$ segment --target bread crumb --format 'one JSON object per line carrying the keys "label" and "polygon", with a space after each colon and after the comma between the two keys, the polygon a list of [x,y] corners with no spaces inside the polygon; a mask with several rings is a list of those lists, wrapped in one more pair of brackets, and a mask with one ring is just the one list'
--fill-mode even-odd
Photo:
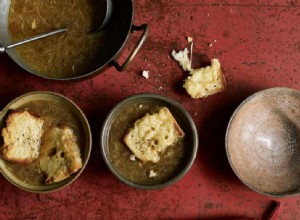
{"label": "bread crumb", "polygon": [[31,25],[31,26],[32,29],[36,29],[37,25],[36,24],[36,20],[34,18],[33,21]]}
{"label": "bread crumb", "polygon": [[149,71],[144,70],[142,73],[142,76],[147,79],[149,78]]}
{"label": "bread crumb", "polygon": [[150,169],[149,177],[152,178],[157,176],[157,173],[155,171],[151,170]]}
{"label": "bread crumb", "polygon": [[135,155],[130,155],[130,159],[131,161],[135,161],[136,159]]}
{"label": "bread crumb", "polygon": [[192,69],[191,66],[191,62],[188,56],[189,51],[188,50],[186,47],[183,51],[179,51],[177,54],[173,49],[172,53],[171,53],[174,59],[179,62],[180,66],[182,67],[184,71],[190,71]]}
{"label": "bread crumb", "polygon": [[143,104],[139,105],[139,109],[140,109],[144,106],[142,105]]}

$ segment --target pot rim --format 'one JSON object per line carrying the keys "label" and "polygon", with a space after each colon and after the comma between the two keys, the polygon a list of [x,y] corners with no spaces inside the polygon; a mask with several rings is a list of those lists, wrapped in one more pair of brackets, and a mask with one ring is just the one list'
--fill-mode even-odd
{"label": "pot rim", "polygon": [[[85,79],[87,79],[94,76],[108,68],[114,59],[116,59],[120,54],[124,48],[124,47],[128,41],[130,34],[132,30],[134,14],[134,9],[133,0],[127,0],[130,5],[128,8],[131,12],[130,21],[127,31],[124,31],[124,38],[118,49],[114,52],[114,55],[105,62],[104,62],[98,67],[93,70],[88,72],[89,73],[78,75],[79,76],[59,78],[47,76],[42,75],[32,70],[31,71],[29,67],[23,65],[21,61],[21,57],[15,52],[15,48],[10,49],[5,52],[9,55],[9,56],[14,62],[15,63],[23,69],[32,74],[38,77],[39,77],[50,80],[57,81],[77,81]],[[7,20],[5,27],[8,29],[8,22]],[[114,1],[116,0],[112,0],[114,6]],[[1,30],[0,33],[1,35]]]}

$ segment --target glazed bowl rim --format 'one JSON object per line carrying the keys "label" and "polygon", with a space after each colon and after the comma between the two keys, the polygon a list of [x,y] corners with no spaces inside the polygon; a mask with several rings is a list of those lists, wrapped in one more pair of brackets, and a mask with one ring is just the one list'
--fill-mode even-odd
{"label": "glazed bowl rim", "polygon": [[231,116],[226,129],[225,140],[225,145],[226,155],[231,168],[240,181],[253,191],[262,195],[276,197],[278,198],[289,197],[300,195],[300,191],[296,192],[291,192],[275,193],[271,193],[260,191],[261,190],[255,188],[240,176],[239,172],[238,172],[233,164],[230,156],[229,143],[229,135],[232,124],[237,114],[240,110],[243,107],[250,101],[260,95],[271,91],[288,91],[300,93],[300,91],[292,88],[284,87],[272,87],[270,88],[262,89],[262,90],[255,92],[243,100],[234,111],[232,115]]}

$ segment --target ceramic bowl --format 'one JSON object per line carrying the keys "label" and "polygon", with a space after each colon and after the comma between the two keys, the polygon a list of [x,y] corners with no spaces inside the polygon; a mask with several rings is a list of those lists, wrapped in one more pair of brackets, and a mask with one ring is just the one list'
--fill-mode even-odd
{"label": "ceramic bowl", "polygon": [[295,195],[300,193],[300,100],[300,92],[289,88],[271,88],[254,94],[241,103],[234,113],[228,125],[226,137],[226,149],[228,158],[232,168],[241,181],[256,192],[267,195],[278,197]]}
{"label": "ceramic bowl", "polygon": [[[89,159],[92,143],[90,127],[88,122],[84,114],[74,102],[67,98],[57,93],[40,91],[42,92],[31,92],[18,97],[9,103],[0,113],[0,125],[1,129],[5,126],[5,122],[8,115],[11,110],[25,110],[32,108],[30,111],[32,111],[37,114],[46,115],[46,117],[50,117],[49,111],[57,111],[57,114],[64,114],[64,119],[56,123],[62,123],[71,126],[77,135],[78,143],[81,151],[82,167],[79,171],[73,174],[68,178],[60,182],[51,184],[37,184],[30,181],[36,177],[33,174],[32,176],[21,174],[20,170],[29,169],[27,166],[25,166],[7,161],[0,157],[0,171],[5,178],[11,183],[22,190],[38,193],[45,193],[59,190],[75,181],[80,175],[84,169]],[[59,119],[51,117],[53,121],[57,120]],[[16,166],[22,167],[16,171]],[[32,102],[33,104],[36,107],[32,107]],[[46,120],[45,119],[44,125],[45,127]],[[48,119],[47,123],[49,123]]]}
{"label": "ceramic bowl", "polygon": [[[101,133],[101,149],[104,160],[111,173],[124,183],[134,188],[150,190],[163,188],[174,183],[183,177],[188,171],[192,165],[195,159],[198,147],[198,136],[196,127],[191,117],[183,107],[177,102],[167,97],[155,94],[146,93],[131,96],[122,101],[111,110],[104,122]],[[185,135],[180,145],[174,149],[182,149],[179,154],[175,153],[168,160],[162,159],[157,164],[150,162],[143,162],[136,158],[132,158],[133,154],[125,144],[123,138],[129,128],[133,126],[134,122],[148,113],[154,113],[163,107],[167,107],[170,111],[185,134]],[[151,169],[154,175],[157,172],[157,176],[151,178]],[[163,153],[168,154],[167,151]]]}

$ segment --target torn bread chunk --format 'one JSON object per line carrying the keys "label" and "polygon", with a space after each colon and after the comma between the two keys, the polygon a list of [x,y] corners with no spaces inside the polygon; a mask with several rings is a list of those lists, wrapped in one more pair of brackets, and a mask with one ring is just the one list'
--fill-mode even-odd
{"label": "torn bread chunk", "polygon": [[23,163],[29,163],[38,158],[39,154],[39,150],[41,142],[41,138],[43,131],[42,129],[43,125],[43,120],[37,115],[31,113],[27,111],[12,111],[8,116],[6,122],[6,126],[2,130],[3,141],[4,143],[1,148],[1,152],[3,156],[6,160]]}
{"label": "torn bread chunk", "polygon": [[67,178],[72,174],[78,171],[82,166],[82,161],[79,147],[76,140],[77,139],[72,130],[69,126],[65,125],[60,125],[60,126],[52,128],[45,136],[43,140],[44,143],[41,148],[41,154],[40,161],[39,165],[42,172],[45,173],[46,177],[45,183],[49,184],[62,181]]}
{"label": "torn bread chunk", "polygon": [[168,108],[164,107],[160,109],[158,113],[151,114],[147,114],[143,117],[139,119],[134,123],[134,127],[132,127],[124,137],[124,142],[136,157],[145,162],[150,161],[157,163],[159,162],[160,158],[159,154],[164,152],[168,147],[174,145],[178,140],[183,138],[185,134],[178,124]]}
{"label": "torn bread chunk", "polygon": [[174,59],[179,62],[180,65],[184,71],[191,71],[192,67],[191,66],[191,61],[188,55],[189,52],[187,48],[186,48],[182,51],[180,51],[176,53],[173,49],[172,53],[171,53]]}
{"label": "torn bread chunk", "polygon": [[192,69],[190,72],[190,76],[187,77],[183,86],[186,90],[189,95],[193,98],[204,98],[210,95],[211,95],[224,91],[226,88],[225,78],[222,72],[219,60],[217,59],[212,59],[211,62],[211,66],[209,66],[202,68],[196,69]]}
{"label": "torn bread chunk", "polygon": [[173,50],[172,55],[175,60],[178,61],[184,71],[189,71],[190,74],[185,81],[183,86],[186,90],[189,95],[193,98],[205,98],[208,96],[213,95],[226,90],[226,84],[225,77],[221,69],[220,61],[216,58],[211,60],[211,65],[203,68],[195,69],[192,68],[192,58],[193,42],[191,42],[190,54],[191,52],[190,59],[188,56],[188,50],[186,47],[184,50],[177,53]]}

